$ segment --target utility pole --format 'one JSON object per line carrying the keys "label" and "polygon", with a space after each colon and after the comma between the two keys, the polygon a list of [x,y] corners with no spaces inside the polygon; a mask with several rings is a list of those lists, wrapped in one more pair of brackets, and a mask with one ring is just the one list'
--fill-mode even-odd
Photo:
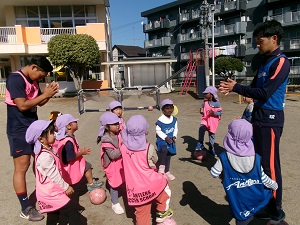
{"label": "utility pole", "polygon": [[202,28],[202,32],[204,29],[204,34],[205,54],[205,65],[206,85],[208,86],[210,85],[209,78],[210,74],[209,65],[209,51],[208,34],[210,29],[212,28],[212,76],[213,74],[212,81],[212,85],[215,86],[214,67],[214,55],[215,57],[214,50],[214,16],[215,4],[212,5],[207,2],[207,0],[203,0],[203,1],[200,7],[201,12],[200,19],[200,25]]}

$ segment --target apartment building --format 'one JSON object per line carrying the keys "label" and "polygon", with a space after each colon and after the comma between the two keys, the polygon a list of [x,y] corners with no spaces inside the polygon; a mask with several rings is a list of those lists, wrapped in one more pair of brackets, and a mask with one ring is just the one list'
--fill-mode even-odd
{"label": "apartment building", "polygon": [[[215,3],[214,18],[214,28],[215,56],[230,56],[242,59],[245,65],[245,70],[237,74],[237,78],[241,80],[251,80],[255,74],[257,63],[253,58],[258,53],[255,42],[252,37],[252,33],[257,25],[267,20],[275,19],[281,22],[285,31],[285,35],[280,46],[282,50],[290,59],[292,63],[290,82],[297,83],[300,75],[300,60],[298,56],[300,56],[299,30],[300,26],[300,5],[299,1],[285,0],[286,1],[274,0],[221,0],[211,1],[207,0],[210,5]],[[144,46],[152,57],[158,57],[168,55],[178,60],[174,67],[175,71],[186,65],[191,56],[202,59],[205,46],[204,39],[204,31],[202,26],[200,26],[201,8],[203,1],[193,0],[178,0],[171,3],[167,4],[142,12],[141,16],[147,18],[148,23],[144,24],[143,31],[148,39],[144,41]],[[208,36],[208,43],[210,47],[209,56],[212,57],[212,33],[210,29]]]}
{"label": "apartment building", "polygon": [[[36,0],[1,0],[0,3],[0,80],[4,82],[10,71],[14,71],[25,65],[25,58],[34,55],[48,55],[47,44],[52,37],[59,34],[88,34],[95,38],[99,47],[101,55],[101,61],[105,61],[109,60],[109,53],[111,50],[109,14],[109,0],[87,0],[83,1],[77,0],[52,0],[48,1]],[[109,74],[109,70],[106,66],[97,65],[86,75],[85,79],[88,80],[91,74],[98,76],[92,76],[98,80],[105,81],[108,86]],[[58,77],[59,82],[67,82],[74,83],[66,71],[62,71]]]}

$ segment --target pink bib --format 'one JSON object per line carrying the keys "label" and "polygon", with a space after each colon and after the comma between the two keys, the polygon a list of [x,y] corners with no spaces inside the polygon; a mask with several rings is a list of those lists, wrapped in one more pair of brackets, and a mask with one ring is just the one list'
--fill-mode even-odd
{"label": "pink bib", "polygon": [[[27,100],[33,99],[37,97],[39,92],[39,87],[37,82],[35,81],[31,84],[26,78],[20,71],[16,71],[13,73],[17,73],[23,78],[26,85],[25,89],[26,97]],[[10,92],[6,89],[5,99],[5,103],[9,105],[16,106],[16,105],[12,99],[11,98]]]}
{"label": "pink bib", "polygon": [[147,159],[148,153],[149,143],[148,143],[145,150],[139,151],[134,151],[128,150],[126,146],[124,145],[121,146],[121,151],[123,159],[124,170],[125,174],[126,185],[126,189],[128,200],[128,205],[142,205],[152,201],[157,198],[167,185],[167,181],[165,177],[161,174],[152,169],[149,165]]}
{"label": "pink bib", "polygon": [[[65,181],[69,184],[75,184],[79,182],[82,178],[84,174],[85,170],[86,162],[83,156],[81,156],[71,161],[66,165],[65,166],[61,160],[62,169],[62,176]],[[67,141],[69,141],[73,144],[75,153],[79,152],[79,148],[78,144],[74,142],[73,138],[69,137],[65,137],[59,141],[57,139],[53,145],[53,149],[57,152],[60,158],[61,159],[62,159],[62,151]]]}
{"label": "pink bib", "polygon": [[[113,160],[112,159],[110,163],[107,167],[103,167],[104,172],[105,172],[108,182],[109,183],[111,187],[115,188],[120,186],[125,180],[123,164],[122,156],[118,158]],[[102,149],[107,148],[113,148],[115,151],[117,148],[115,146],[110,143],[101,143],[100,152],[101,161],[102,167],[104,164],[104,157],[105,151]],[[118,135],[119,139],[120,141],[120,137]]]}
{"label": "pink bib", "polygon": [[[61,208],[65,205],[70,201],[69,197],[65,194],[65,192],[59,185],[54,183],[49,177],[43,177],[43,175],[38,171],[40,170],[35,169],[36,173],[36,195],[41,214],[42,213],[55,211]],[[53,156],[53,157],[55,161],[55,165],[60,172],[61,170],[61,166],[60,159],[50,151],[43,150],[39,153],[44,152],[46,152]],[[35,156],[35,161],[36,161],[40,154],[39,154]]]}
{"label": "pink bib", "polygon": [[216,133],[218,127],[219,121],[221,118],[220,116],[216,117],[214,116],[210,116],[208,113],[208,112],[210,109],[214,111],[215,112],[222,110],[222,108],[221,107],[217,108],[214,108],[209,105],[208,101],[205,101],[204,104],[203,113],[204,113],[203,117],[202,115],[201,124],[206,126],[210,133]]}

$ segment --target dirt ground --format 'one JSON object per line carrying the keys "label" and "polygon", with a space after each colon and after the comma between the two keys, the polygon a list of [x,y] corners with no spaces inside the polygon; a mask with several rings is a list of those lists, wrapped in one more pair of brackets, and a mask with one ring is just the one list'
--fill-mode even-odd
{"label": "dirt ground", "polygon": [[[203,100],[195,98],[193,92],[182,97],[176,93],[162,94],[160,99],[171,98],[179,110],[178,117],[179,132],[177,142],[177,155],[171,158],[171,171],[177,178],[169,183],[172,190],[171,207],[174,212],[174,218],[178,225],[230,225],[235,224],[229,210],[228,205],[224,197],[225,193],[219,179],[213,179],[208,171],[214,164],[216,159],[209,157],[203,162],[192,159],[191,155],[196,145],[200,118],[199,107]],[[300,103],[300,95],[293,94],[287,96],[285,112],[286,120],[283,134],[281,140],[281,156],[283,180],[283,207],[286,213],[286,224],[295,225],[300,223],[299,211],[294,209],[300,200],[299,193],[300,178],[299,148],[299,132],[298,127],[300,123],[299,111]],[[95,144],[100,123],[99,118],[102,112],[90,112],[78,115],[77,97],[72,98],[54,98],[46,105],[40,108],[38,112],[40,119],[48,119],[50,111],[56,110],[74,115],[79,118],[79,130],[75,133],[81,146],[91,147],[93,151],[91,155],[84,157],[94,166],[93,175],[103,181],[104,174],[100,164],[99,145]],[[0,196],[1,205],[0,220],[0,225],[32,224],[33,223],[20,218],[20,206],[14,192],[12,184],[13,162],[9,154],[9,148],[6,133],[6,106],[2,98],[0,101],[0,125],[2,154],[0,158],[1,171]],[[87,193],[80,197],[80,203],[85,209],[82,214],[82,224],[97,225],[128,225],[133,224],[133,209],[127,209],[126,214],[120,215],[114,214],[111,208],[110,198],[107,191],[108,199],[101,205],[92,205],[89,201],[89,197]],[[230,121],[236,116],[241,115],[246,105],[239,103],[239,95],[232,93],[225,97],[219,93],[220,101],[223,108],[223,115],[216,136],[216,153],[223,151],[223,139]],[[125,111],[124,117],[125,121],[132,115],[141,114],[148,120],[150,127],[148,140],[155,145],[155,122],[161,113],[157,110],[150,111],[144,110]],[[29,194],[33,191],[35,182],[32,170],[27,172],[28,190]],[[134,96],[126,99],[126,106],[138,106],[137,102],[142,97]],[[97,103],[101,109],[108,107],[107,101],[101,100]],[[254,220],[250,225],[266,225],[267,221]],[[147,105],[154,104],[147,97],[142,104]],[[45,224],[45,219],[34,224]],[[123,206],[123,200],[120,196],[120,202]]]}

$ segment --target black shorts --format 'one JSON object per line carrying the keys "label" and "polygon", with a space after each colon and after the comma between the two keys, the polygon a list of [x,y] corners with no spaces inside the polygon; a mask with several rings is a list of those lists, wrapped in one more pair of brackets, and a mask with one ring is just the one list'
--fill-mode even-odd
{"label": "black shorts", "polygon": [[22,135],[20,134],[16,135],[8,135],[7,134],[10,148],[10,155],[14,157],[18,157],[24,155],[32,155],[33,153],[34,145],[32,144],[28,144],[25,139],[25,134]]}

